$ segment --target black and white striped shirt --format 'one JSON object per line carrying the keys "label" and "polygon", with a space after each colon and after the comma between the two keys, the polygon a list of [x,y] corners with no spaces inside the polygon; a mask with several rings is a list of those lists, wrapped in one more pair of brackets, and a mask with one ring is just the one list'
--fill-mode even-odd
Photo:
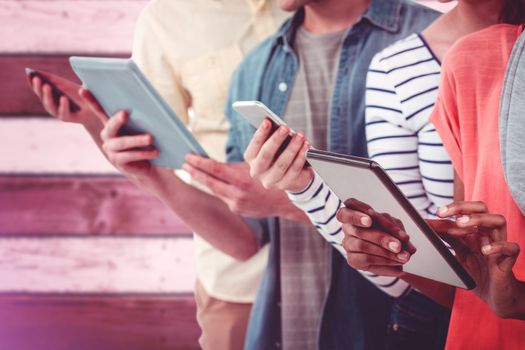
{"label": "black and white striped shirt", "polygon": [[[415,34],[394,44],[376,55],[371,63],[367,80],[366,105],[366,132],[370,157],[380,164],[399,187],[423,217],[433,217],[437,208],[447,204],[453,200],[453,168],[439,136],[429,120],[437,95],[440,76],[440,63],[421,36]],[[293,203],[306,213],[324,238],[345,257],[346,253],[342,246],[343,234],[341,225],[335,217],[337,210],[342,206],[342,202],[323,182],[316,173],[313,180],[304,192],[288,194]],[[409,284],[397,278],[377,276],[363,271],[364,276],[386,293],[396,297],[403,295],[410,289]]]}

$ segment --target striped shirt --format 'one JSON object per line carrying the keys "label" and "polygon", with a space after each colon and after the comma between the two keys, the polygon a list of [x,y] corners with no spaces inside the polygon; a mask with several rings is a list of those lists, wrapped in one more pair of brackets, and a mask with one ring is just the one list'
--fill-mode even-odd
{"label": "striped shirt", "polygon": [[[370,157],[381,165],[423,217],[435,217],[436,208],[453,201],[453,168],[439,136],[429,120],[437,95],[440,78],[440,63],[421,36],[416,33],[379,52],[371,62],[367,80],[366,105],[366,132]],[[288,194],[293,203],[305,212],[323,237],[345,257],[346,253],[342,246],[343,234],[341,224],[335,217],[337,210],[343,206],[342,202],[323,182],[316,173],[312,182],[303,192]],[[364,276],[386,293],[396,297],[406,294],[411,289],[407,283],[397,278],[379,276],[365,272]]]}
{"label": "striped shirt", "polygon": [[416,33],[388,47],[375,56],[371,63],[367,79],[366,104],[366,132],[369,156],[381,165],[423,217],[434,217],[438,207],[448,204],[453,200],[453,180],[454,174],[450,159],[436,130],[429,120],[437,96],[440,77],[440,63],[421,36]]}

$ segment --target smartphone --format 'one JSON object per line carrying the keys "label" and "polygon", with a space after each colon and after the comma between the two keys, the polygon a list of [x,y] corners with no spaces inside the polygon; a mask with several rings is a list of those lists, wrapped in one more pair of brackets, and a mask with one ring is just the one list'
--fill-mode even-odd
{"label": "smartphone", "polygon": [[[258,128],[265,119],[271,120],[272,124],[271,133],[275,132],[281,125],[287,125],[285,121],[273,112],[265,105],[259,101],[237,101],[232,104],[233,109],[240,114],[256,128]],[[280,147],[275,156],[276,159],[286,148],[290,142],[292,137],[296,132],[292,130]],[[308,162],[306,162],[305,166],[309,166]]]}
{"label": "smartphone", "polygon": [[37,77],[41,80],[43,84],[46,84],[50,86],[54,103],[58,106],[61,96],[65,96],[69,101],[69,106],[70,112],[74,113],[78,112],[82,109],[79,104],[75,102],[75,100],[62,90],[68,90],[68,94],[76,93],[80,87],[80,85],[69,81],[56,75],[49,73],[32,69],[26,67],[25,71],[31,83],[32,78]]}

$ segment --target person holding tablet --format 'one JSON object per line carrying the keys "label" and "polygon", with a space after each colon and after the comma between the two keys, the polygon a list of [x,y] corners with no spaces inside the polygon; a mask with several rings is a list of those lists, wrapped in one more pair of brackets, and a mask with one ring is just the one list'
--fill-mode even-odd
{"label": "person holding tablet", "polygon": [[[473,202],[456,202],[439,208],[438,215],[442,218],[457,216],[457,229],[446,233],[467,268],[479,283],[473,293],[444,286],[428,286],[426,281],[415,279],[410,282],[422,291],[429,291],[438,297],[448,300],[452,308],[452,316],[446,349],[481,348],[522,349],[525,345],[525,260],[519,248],[525,246],[525,238],[522,233],[525,223],[525,217],[514,200],[505,179],[499,151],[498,112],[505,70],[512,47],[523,30],[523,25],[497,25],[470,35],[458,42],[450,51],[443,63],[443,76],[437,103],[431,119],[438,131],[451,158],[458,176],[457,185],[465,199]],[[350,254],[358,253],[361,258],[358,266],[367,267],[374,258],[374,269],[382,269],[381,273],[398,274],[409,280],[398,268],[394,269],[381,264],[375,252],[372,259],[371,250],[357,242],[370,232],[369,225],[363,225],[358,222],[367,215],[352,208],[341,209],[339,217],[346,226],[348,235],[345,246]],[[391,239],[389,232],[374,230],[376,239]],[[439,230],[440,221],[431,223]],[[518,22],[525,23],[525,18],[521,17]],[[472,322],[473,318],[484,322]],[[473,62],[469,57],[477,57]]]}
{"label": "person holding tablet", "polygon": [[[366,104],[366,133],[369,153],[372,159],[381,164],[423,217],[435,217],[437,208],[450,202],[453,195],[453,171],[451,163],[435,129],[429,121],[439,85],[441,59],[456,40],[467,34],[499,22],[513,22],[515,14],[523,12],[523,5],[509,1],[472,2],[459,0],[457,7],[442,16],[420,34],[414,34],[387,48],[375,56],[370,67],[367,81]],[[398,313],[393,315],[393,324],[405,323],[406,328],[418,329],[429,338],[439,339],[443,344],[448,326],[447,311],[421,295],[415,290],[399,301]],[[252,173],[268,187],[275,185],[288,190],[295,188],[299,191],[311,178],[309,171],[293,171],[302,169],[303,158],[297,157],[288,172],[282,173],[260,166],[260,159],[273,156],[262,151],[259,155],[249,154]],[[292,197],[305,212],[321,207],[326,209],[309,213],[311,220],[317,223],[323,233],[328,237],[339,229],[339,225],[333,218],[340,204],[334,196],[329,196],[329,190],[326,186],[312,199],[307,192]],[[433,310],[436,317],[428,322],[442,327],[433,327],[432,331],[425,330],[426,325],[419,321],[411,322],[410,317],[404,317],[403,310],[409,308],[410,301],[418,303],[421,311],[426,307]],[[286,169],[294,159],[293,153],[288,164],[284,159],[274,164]],[[322,183],[317,178],[310,187],[315,190]],[[403,332],[405,327],[397,327],[397,332]]]}
{"label": "person holding tablet", "polygon": [[[199,0],[193,1],[153,0],[148,2],[136,24],[133,42],[133,60],[182,121],[190,126],[199,142],[214,159],[223,160],[228,127],[223,109],[230,75],[247,51],[276,30],[286,16],[273,0],[233,0],[221,1]],[[216,221],[210,220],[204,221],[197,215],[193,221],[201,222],[200,227],[193,226],[198,233],[195,237],[197,279],[195,289],[195,296],[197,304],[197,319],[202,332],[199,342],[202,349],[234,350],[243,348],[249,315],[263,271],[266,266],[268,251],[267,246],[259,249],[250,230],[240,220],[229,227],[226,217],[230,212],[227,206],[218,201],[219,206],[215,209]],[[68,100],[64,97],[59,105],[53,100],[49,84],[42,84],[41,79],[33,79],[32,84],[36,93],[49,113],[66,122],[73,122],[83,125],[99,147],[103,147],[100,133],[104,125],[90,110],[73,113],[69,112]],[[188,222],[192,222],[188,211],[195,213],[196,202],[186,201],[186,208],[178,214]],[[145,159],[157,157],[156,151],[139,154]],[[200,190],[177,191],[180,196],[188,192],[200,195]],[[227,240],[226,244],[212,240],[217,236],[222,236]],[[233,21],[241,30],[232,30],[230,25]],[[84,98],[92,99],[86,91],[82,91]],[[249,245],[243,244],[243,237],[248,238]],[[144,137],[142,144],[149,142],[149,137]],[[144,167],[146,172],[147,163],[141,163]],[[190,119],[190,109],[194,114]]]}

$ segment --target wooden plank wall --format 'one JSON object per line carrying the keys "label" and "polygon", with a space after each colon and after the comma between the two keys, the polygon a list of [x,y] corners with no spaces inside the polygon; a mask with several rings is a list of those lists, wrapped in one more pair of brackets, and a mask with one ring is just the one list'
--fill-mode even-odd
{"label": "wooden plank wall", "polygon": [[47,116],[28,86],[24,74],[24,66],[47,70],[74,79],[66,59],[72,54],[129,57],[134,23],[146,0],[2,0],[0,6],[0,132],[0,349],[186,349],[197,348],[198,327],[195,320],[195,305],[191,293],[194,281],[192,236],[188,228],[156,199],[146,195],[115,171],[100,153],[82,127],[59,122]]}

